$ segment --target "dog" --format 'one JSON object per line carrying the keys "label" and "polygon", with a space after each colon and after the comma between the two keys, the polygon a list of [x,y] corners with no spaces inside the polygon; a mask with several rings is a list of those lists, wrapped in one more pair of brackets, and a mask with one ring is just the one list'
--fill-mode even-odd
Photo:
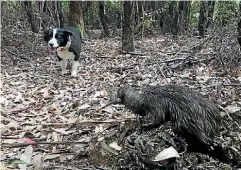
{"label": "dog", "polygon": [[64,28],[58,28],[48,29],[44,31],[44,41],[48,43],[48,47],[49,47],[51,51],[55,52],[60,65],[62,70],[62,75],[67,73],[67,70],[66,70],[68,59],[72,60],[72,64],[71,73],[72,77],[77,75],[77,70],[79,65],[79,61],[81,49],[82,37],[81,33],[79,29],[75,27]]}

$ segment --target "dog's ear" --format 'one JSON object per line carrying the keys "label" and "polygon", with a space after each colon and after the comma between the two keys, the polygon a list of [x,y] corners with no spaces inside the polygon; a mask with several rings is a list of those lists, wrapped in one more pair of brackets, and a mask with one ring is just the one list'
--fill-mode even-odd
{"label": "dog's ear", "polygon": [[69,31],[68,30],[68,34],[69,36],[73,36],[73,33]]}
{"label": "dog's ear", "polygon": [[48,42],[46,41],[48,41],[48,36],[51,30],[50,29],[46,29],[44,32],[44,41]]}

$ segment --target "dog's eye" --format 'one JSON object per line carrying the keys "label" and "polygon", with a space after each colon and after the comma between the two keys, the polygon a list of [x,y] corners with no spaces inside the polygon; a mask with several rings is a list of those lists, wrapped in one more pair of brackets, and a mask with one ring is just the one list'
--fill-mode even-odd
{"label": "dog's eye", "polygon": [[61,38],[61,35],[55,35],[55,38]]}

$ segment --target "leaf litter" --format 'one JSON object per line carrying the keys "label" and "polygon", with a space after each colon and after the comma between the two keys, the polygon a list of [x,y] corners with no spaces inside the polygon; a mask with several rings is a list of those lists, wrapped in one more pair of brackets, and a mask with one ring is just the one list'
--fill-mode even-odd
{"label": "leaf litter", "polygon": [[[116,37],[105,39],[96,39],[88,40],[83,44],[82,57],[77,78],[66,75],[61,75],[60,67],[55,64],[56,60],[55,56],[46,52],[45,47],[41,45],[42,38],[34,34],[24,38],[30,42],[32,37],[38,40],[34,44],[28,43],[18,47],[19,42],[22,37],[7,45],[2,43],[2,67],[1,72],[4,76],[0,86],[2,90],[0,99],[1,109],[1,143],[16,143],[17,139],[26,137],[30,134],[30,139],[36,142],[41,141],[51,142],[72,141],[87,141],[88,144],[41,144],[34,147],[30,146],[18,148],[2,148],[1,155],[4,159],[0,166],[6,166],[12,160],[24,161],[28,164],[18,164],[24,169],[42,168],[47,169],[53,167],[72,167],[72,169],[99,169],[103,167],[111,169],[158,169],[162,167],[170,168],[173,160],[180,169],[200,168],[205,169],[232,169],[232,167],[213,160],[205,155],[185,152],[186,143],[177,137],[168,125],[140,134],[135,120],[135,116],[121,105],[111,105],[97,112],[97,109],[108,103],[109,97],[107,92],[111,88],[126,84],[137,87],[143,87],[149,85],[158,85],[175,84],[188,86],[199,91],[211,100],[220,105],[225,113],[223,118],[222,131],[220,135],[220,142],[227,146],[231,146],[239,153],[241,149],[241,110],[241,81],[240,60],[237,56],[241,52],[229,51],[229,55],[234,52],[233,64],[227,60],[227,68],[234,68],[228,70],[229,75],[221,74],[223,69],[220,65],[220,59],[224,53],[217,54],[215,50],[219,46],[213,37],[200,51],[193,50],[204,40],[193,37],[182,37],[175,39],[169,36],[158,36],[135,42],[136,50],[144,55],[120,54],[121,44],[121,37]],[[14,59],[5,49],[11,50],[13,47],[17,49],[33,49],[34,56],[29,54],[23,55],[25,60],[15,57]],[[226,44],[234,48],[238,50],[238,45]],[[104,120],[111,120],[107,124]],[[87,120],[89,123],[80,123]],[[178,153],[183,153],[179,158]]]}

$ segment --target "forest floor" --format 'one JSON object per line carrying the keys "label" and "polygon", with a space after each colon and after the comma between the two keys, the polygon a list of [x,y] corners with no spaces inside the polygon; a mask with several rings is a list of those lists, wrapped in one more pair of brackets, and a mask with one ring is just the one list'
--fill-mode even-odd
{"label": "forest floor", "polygon": [[[134,87],[141,87],[158,84],[162,85],[171,84],[184,85],[195,89],[220,106],[220,110],[223,116],[223,122],[219,138],[222,142],[224,147],[228,147],[237,155],[241,155],[241,88],[240,53],[238,44],[225,44],[225,48],[216,44],[217,40],[212,36],[201,39],[193,36],[181,37],[174,39],[168,36],[158,36],[135,41],[136,54],[120,54],[121,38],[117,36],[113,38],[88,38],[83,46],[78,76],[61,75],[61,69],[56,63],[56,57],[46,49],[48,48],[39,35],[13,30],[10,35],[2,35],[1,82],[1,95],[0,99],[1,107],[1,169],[27,169],[68,169],[72,170],[83,169],[203,169],[238,169],[203,154],[185,152],[182,141],[177,138],[168,125],[146,132],[139,132],[136,123],[135,116],[122,105],[111,105],[100,110],[97,109],[109,102],[108,89],[112,87],[118,87],[122,84],[128,84]],[[160,152],[172,146],[179,152],[180,158],[173,158],[157,161],[152,161]],[[37,146],[27,146],[20,143],[34,144],[38,142]],[[11,40],[6,36],[16,37]]]}

